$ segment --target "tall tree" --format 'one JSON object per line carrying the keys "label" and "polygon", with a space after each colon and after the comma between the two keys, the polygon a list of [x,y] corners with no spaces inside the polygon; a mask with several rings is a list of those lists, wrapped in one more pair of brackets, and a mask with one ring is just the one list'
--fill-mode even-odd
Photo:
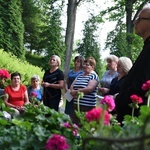
{"label": "tall tree", "polygon": [[67,23],[66,34],[65,38],[66,50],[66,54],[65,61],[64,70],[65,78],[66,80],[69,69],[71,59],[73,46],[74,36],[74,32],[76,19],[76,15],[77,7],[81,0],[77,1],[79,0],[68,0],[67,15]]}
{"label": "tall tree", "polygon": [[43,23],[42,20],[42,12],[40,8],[37,4],[37,1],[33,0],[22,0],[22,7],[23,11],[22,15],[24,26],[25,31],[24,34],[24,42],[26,49],[30,51],[31,54],[33,51],[39,54],[41,52],[39,44],[41,40],[41,39],[40,35],[42,31],[41,32],[41,27]]}
{"label": "tall tree", "polygon": [[[63,60],[64,60],[65,50],[64,37],[63,39],[62,32],[63,30],[61,26],[62,22],[61,21],[61,17],[62,9],[64,6],[64,1],[60,0],[54,0],[48,1],[50,0],[45,0],[43,4],[43,12],[45,12],[44,15],[44,24],[42,27],[42,31],[41,35],[42,41],[41,39],[40,45],[43,46],[43,51],[45,55],[44,62],[46,58],[47,63],[49,58],[49,57],[54,54],[58,55]],[[45,66],[44,69],[46,69],[47,66]]]}
{"label": "tall tree", "polygon": [[25,52],[24,48],[23,39],[24,26],[22,22],[21,0],[12,0],[4,1],[6,0],[1,0],[0,3],[0,26],[3,28],[0,28],[0,48],[3,48],[5,51],[10,52],[11,52],[18,57],[23,58],[24,58]]}
{"label": "tall tree", "polygon": [[[117,25],[122,25],[119,22],[121,22],[123,26],[120,28],[124,28],[124,24],[125,24],[125,32],[122,34],[127,34],[123,37],[125,37],[125,41],[123,42],[126,42],[126,49],[124,51],[126,52],[126,56],[130,57],[132,60],[132,51],[134,38],[133,37],[134,32],[133,27],[133,23],[139,12],[139,11],[143,6],[145,4],[149,1],[147,0],[144,1],[140,0],[113,0],[114,5],[113,6],[109,6],[106,10],[101,12],[101,15],[107,14],[108,15],[109,13],[109,19],[114,21],[118,21]],[[125,19],[125,23],[122,22],[124,22],[124,17]],[[121,31],[119,30],[118,30],[119,32]],[[117,27],[116,28],[117,30]],[[119,52],[119,49],[118,50]]]}
{"label": "tall tree", "polygon": [[101,20],[98,19],[100,18],[92,17],[86,21],[84,27],[83,33],[83,37],[82,42],[81,41],[78,45],[78,48],[76,50],[77,52],[86,58],[90,56],[94,57],[96,61],[96,67],[95,69],[96,71],[100,76],[101,72],[101,61],[100,57],[101,59],[100,52],[100,47],[97,41],[98,37],[97,32],[98,27],[97,26],[97,22],[98,24]]}

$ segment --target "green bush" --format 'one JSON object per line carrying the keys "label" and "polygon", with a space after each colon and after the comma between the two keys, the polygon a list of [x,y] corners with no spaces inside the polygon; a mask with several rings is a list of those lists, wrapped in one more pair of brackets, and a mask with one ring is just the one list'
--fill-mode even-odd
{"label": "green bush", "polygon": [[10,74],[11,73],[16,71],[20,73],[21,73],[22,79],[21,79],[23,84],[28,85],[30,84],[30,80],[31,76],[33,76],[35,74],[39,75],[42,79],[44,73],[41,68],[40,68],[37,66],[32,65],[27,62],[28,61],[24,61],[20,59],[19,59],[15,56],[10,53],[8,53],[2,50],[0,50],[0,57],[1,55],[0,64],[0,68],[4,68],[8,70]]}
{"label": "green bush", "polygon": [[[49,137],[53,134],[58,134],[62,135],[66,137],[67,141],[72,148],[72,150],[77,150],[73,147],[76,142],[76,140],[71,129],[66,128],[63,124],[63,123],[70,122],[70,124],[72,124],[68,116],[58,112],[43,105],[39,105],[35,107],[33,104],[30,104],[25,106],[25,112],[22,114],[18,116],[14,116],[13,119],[6,120],[3,116],[3,114],[1,110],[0,113],[0,149],[7,150],[44,150],[45,146],[46,143]],[[7,112],[12,111],[7,106],[6,108],[2,100],[0,100],[0,105],[2,110]],[[48,113],[49,117],[46,116]]]}

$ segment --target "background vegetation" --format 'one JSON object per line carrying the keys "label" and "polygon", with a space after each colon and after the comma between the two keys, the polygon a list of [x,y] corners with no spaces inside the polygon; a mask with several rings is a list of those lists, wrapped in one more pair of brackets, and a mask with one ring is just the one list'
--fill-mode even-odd
{"label": "background vegetation", "polygon": [[[116,22],[116,28],[108,34],[106,45],[105,49],[110,49],[110,52],[117,55],[118,57],[122,56],[126,56],[132,59],[134,62],[140,52],[142,45],[141,39],[134,34],[133,23],[143,5],[150,1],[148,0],[117,0],[106,0],[106,4],[113,4],[111,5],[107,5],[105,10],[101,8],[103,7],[99,7],[99,11],[98,15],[93,15],[95,14],[89,11],[89,18],[85,21],[84,25],[83,34],[83,38],[78,41],[76,46],[74,46],[76,42],[74,39],[74,32],[76,20],[76,13],[78,8],[82,5],[88,4],[91,5],[95,5],[95,0],[20,0],[8,0],[7,2],[4,0],[0,0],[0,48],[7,52],[11,52],[13,54],[18,58],[22,60],[26,60],[35,65],[36,64],[44,70],[48,68],[47,62],[52,54],[55,54],[60,56],[62,60],[62,68],[66,76],[70,66],[72,58],[72,54],[77,53],[82,55],[85,57],[92,56],[96,59],[97,65],[96,72],[101,76],[102,73],[105,66],[101,58],[101,52],[102,52],[100,43],[97,39],[99,38],[98,31],[98,26],[108,20]],[[62,18],[67,18],[66,28],[62,28]],[[31,57],[36,54],[41,57]],[[42,61],[36,61],[40,59]],[[100,4],[103,5],[103,2]]]}
{"label": "background vegetation", "polygon": [[21,78],[22,83],[26,85],[30,85],[30,78],[35,74],[39,75],[41,78],[42,79],[44,71],[43,73],[42,69],[37,66],[32,65],[30,64],[26,61],[24,61],[18,58],[10,53],[8,53],[2,50],[0,50],[0,57],[1,55],[0,64],[1,68],[4,68],[8,70],[10,74],[11,73],[16,71],[20,73],[21,73],[22,80]]}

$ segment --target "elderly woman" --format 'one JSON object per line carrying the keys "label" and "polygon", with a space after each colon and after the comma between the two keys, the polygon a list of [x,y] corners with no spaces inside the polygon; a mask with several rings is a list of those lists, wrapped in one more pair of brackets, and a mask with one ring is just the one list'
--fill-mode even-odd
{"label": "elderly woman", "polygon": [[[84,73],[80,75],[75,79],[70,88],[72,96],[74,97],[74,109],[77,110],[77,96],[78,92],[83,92],[84,94],[84,95],[81,99],[80,97],[79,103],[80,107],[80,111],[86,112],[96,107],[96,96],[98,88],[99,81],[99,77],[98,76],[94,70],[95,66],[96,66],[96,62],[94,58],[92,57],[90,57],[84,61],[83,69]],[[73,112],[73,116],[72,114],[71,118],[73,122],[74,123],[78,124],[78,120],[75,114],[75,112]]]}
{"label": "elderly woman", "polygon": [[59,68],[61,64],[61,60],[59,56],[55,55],[52,55],[50,58],[49,62],[50,68],[51,69],[49,69],[44,73],[42,85],[44,88],[43,99],[43,103],[44,105],[57,111],[59,110],[59,103],[61,99],[61,89],[63,88],[64,84],[64,75],[63,73]]}
{"label": "elderly woman", "polygon": [[118,57],[114,55],[111,55],[106,58],[107,64],[107,66],[108,70],[106,70],[101,79],[100,84],[100,88],[98,89],[102,95],[105,95],[106,92],[105,91],[106,89],[105,88],[109,89],[110,87],[110,86],[112,79],[113,79],[118,76],[117,67],[118,61]]}
{"label": "elderly woman", "polygon": [[43,92],[43,88],[40,84],[40,77],[37,75],[33,75],[31,78],[31,87],[30,85],[27,89],[29,98],[30,101],[30,99],[34,94],[34,92],[36,96],[36,100],[39,102],[42,102]]}
{"label": "elderly woman", "polygon": [[115,97],[116,94],[118,94],[121,86],[124,81],[125,78],[132,66],[132,61],[127,57],[120,57],[118,61],[117,69],[118,75],[118,77],[114,78],[112,81],[109,89],[106,88],[105,90],[105,94],[112,95]]}
{"label": "elderly woman", "polygon": [[21,77],[20,73],[16,72],[15,72],[11,74],[11,85],[9,85],[4,89],[4,93],[6,96],[4,97],[4,101],[5,105],[10,107],[14,109],[18,113],[16,110],[18,110],[20,112],[24,111],[23,110],[23,106],[27,104],[29,104],[28,94],[27,92],[27,88],[23,85],[21,83]]}
{"label": "elderly woman", "polygon": [[[78,75],[83,74],[83,66],[84,58],[81,56],[76,56],[74,59],[74,68],[69,71],[67,79],[65,85],[65,90],[68,91],[70,90],[70,87],[73,82]],[[69,101],[68,99],[66,102],[65,111],[65,113],[69,115],[73,113],[73,100]]]}

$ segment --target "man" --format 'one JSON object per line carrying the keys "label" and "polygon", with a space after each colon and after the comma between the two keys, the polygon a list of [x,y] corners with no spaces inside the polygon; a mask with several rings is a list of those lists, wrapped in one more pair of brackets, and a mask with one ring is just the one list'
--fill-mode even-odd
{"label": "man", "polygon": [[[135,33],[143,38],[144,44],[142,52],[141,52],[130,71],[129,72],[126,79],[123,84],[121,89],[119,93],[116,97],[115,102],[116,102],[117,118],[120,123],[122,122],[125,115],[131,115],[132,113],[132,108],[128,105],[132,102],[130,98],[131,95],[135,94],[143,98],[143,103],[141,104],[147,104],[147,98],[145,95],[146,91],[143,91],[141,87],[142,87],[142,84],[146,82],[148,80],[150,80],[150,4],[146,4],[140,12],[138,16],[134,22],[135,29]],[[137,116],[139,115],[139,110],[136,109],[134,115]]]}

